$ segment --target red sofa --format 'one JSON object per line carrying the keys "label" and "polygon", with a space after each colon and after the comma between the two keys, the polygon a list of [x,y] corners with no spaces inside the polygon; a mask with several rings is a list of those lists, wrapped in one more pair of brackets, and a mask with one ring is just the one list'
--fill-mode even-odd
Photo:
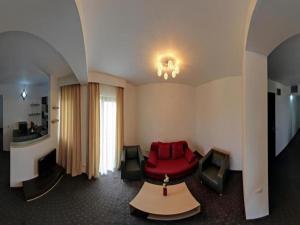
{"label": "red sofa", "polygon": [[156,142],[152,142],[151,147],[149,154],[145,167],[145,173],[148,177],[156,179],[163,179],[166,174],[172,179],[184,177],[193,171],[198,167],[198,159],[194,153],[190,150],[186,141],[180,141],[176,142],[168,143]]}

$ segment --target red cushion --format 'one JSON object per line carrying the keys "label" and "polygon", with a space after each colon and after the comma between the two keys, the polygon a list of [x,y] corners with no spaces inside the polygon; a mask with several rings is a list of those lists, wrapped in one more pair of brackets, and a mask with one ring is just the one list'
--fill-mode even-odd
{"label": "red cushion", "polygon": [[185,152],[185,158],[187,161],[187,162],[191,163],[196,157],[196,156],[188,147]]}
{"label": "red cushion", "polygon": [[170,159],[170,144],[168,143],[160,143],[159,145],[158,154],[158,158],[161,159]]}
{"label": "red cushion", "polygon": [[155,179],[163,179],[166,173],[171,179],[178,178],[184,176],[195,169],[198,165],[198,161],[196,160],[192,161],[192,163],[188,163],[186,159],[184,158],[178,158],[180,159],[172,160],[159,160],[157,161],[157,165],[155,168],[147,166],[145,166],[145,171],[146,175]]}
{"label": "red cushion", "polygon": [[183,147],[183,143],[181,142],[175,142],[177,143],[173,143],[172,146],[172,159],[175,159],[182,158],[184,154]]}
{"label": "red cushion", "polygon": [[159,146],[160,142],[153,142],[151,145],[151,149],[149,150],[154,151],[152,150],[157,151],[158,151]]}
{"label": "red cushion", "polygon": [[154,151],[150,151],[147,161],[148,166],[151,167],[156,167],[157,163],[157,153]]}

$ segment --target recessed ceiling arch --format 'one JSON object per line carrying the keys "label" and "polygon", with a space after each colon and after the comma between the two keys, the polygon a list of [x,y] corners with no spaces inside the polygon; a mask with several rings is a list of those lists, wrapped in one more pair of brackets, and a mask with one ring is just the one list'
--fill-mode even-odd
{"label": "recessed ceiling arch", "polygon": [[169,79],[168,82],[175,82],[195,85],[228,76],[241,76],[244,48],[245,27],[250,0],[233,0],[229,1],[217,0],[166,0],[162,1],[158,0],[90,0],[88,1],[81,1],[80,5],[85,29],[88,64],[91,71],[96,71],[115,75],[136,84],[142,84],[154,82],[165,82],[156,76],[156,71],[154,63],[157,56],[170,51],[182,62],[180,74],[174,79]]}
{"label": "recessed ceiling arch", "polygon": [[27,84],[38,84],[47,83],[50,75],[59,77],[62,76],[66,76],[73,73],[70,67],[62,55],[53,48],[50,44],[38,37],[27,32],[17,31],[6,32],[0,33],[0,84],[8,83]]}
{"label": "recessed ceiling arch", "polygon": [[271,53],[268,57],[268,74],[270,79],[279,82],[288,86],[298,84],[300,84],[300,66],[299,62],[300,56],[300,33],[289,38],[283,42],[271,52]]}
{"label": "recessed ceiling arch", "polygon": [[44,40],[56,49],[65,59],[80,82],[85,83],[88,79],[84,40],[82,31],[81,22],[75,1],[71,0],[53,0],[49,1],[45,0],[29,0],[25,1],[11,0],[2,0],[0,3],[0,33],[8,31],[21,31],[30,33]]}
{"label": "recessed ceiling arch", "polygon": [[255,52],[260,53],[267,56],[278,46],[286,40],[295,35],[300,33],[300,0],[258,0],[252,17],[251,22],[249,29],[247,44],[247,50]]}

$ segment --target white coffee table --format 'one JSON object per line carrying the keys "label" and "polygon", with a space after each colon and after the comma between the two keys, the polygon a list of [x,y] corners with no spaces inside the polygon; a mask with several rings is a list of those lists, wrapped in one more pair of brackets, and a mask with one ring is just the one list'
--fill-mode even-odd
{"label": "white coffee table", "polygon": [[145,215],[148,219],[157,220],[177,220],[187,218],[199,213],[200,211],[200,204],[192,195],[184,182],[179,184],[173,185],[168,185],[168,195],[163,197],[163,190],[162,185],[157,185],[145,182],[139,192],[135,197],[129,204],[131,209],[132,214],[136,213]]}

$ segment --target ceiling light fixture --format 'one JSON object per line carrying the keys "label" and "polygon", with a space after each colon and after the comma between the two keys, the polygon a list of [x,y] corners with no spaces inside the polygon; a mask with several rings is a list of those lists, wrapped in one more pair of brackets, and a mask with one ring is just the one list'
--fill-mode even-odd
{"label": "ceiling light fixture", "polygon": [[178,60],[172,57],[164,57],[160,58],[157,64],[157,74],[160,78],[163,74],[163,78],[166,80],[170,77],[168,76],[172,76],[172,78],[174,78],[178,75],[180,71],[179,64]]}

